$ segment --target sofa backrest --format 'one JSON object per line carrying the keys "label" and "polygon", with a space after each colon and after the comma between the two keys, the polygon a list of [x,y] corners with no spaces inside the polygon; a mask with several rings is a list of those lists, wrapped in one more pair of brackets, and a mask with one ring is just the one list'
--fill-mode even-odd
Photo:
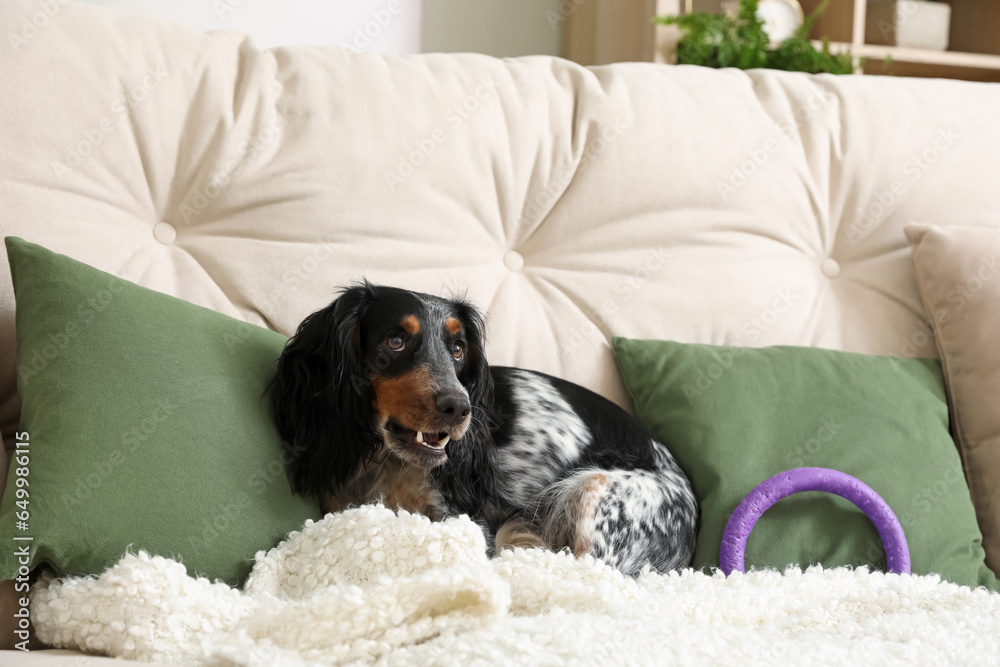
{"label": "sofa backrest", "polygon": [[[259,50],[239,33],[204,34],[82,5],[55,3],[51,17],[29,0],[0,2],[0,91],[0,229],[133,281],[289,335],[305,315],[330,302],[337,288],[361,277],[433,293],[464,292],[489,311],[491,361],[534,368],[579,382],[625,404],[608,343],[610,335],[751,346],[794,344],[884,354],[935,356],[901,228],[910,222],[1000,225],[1000,86],[949,81],[827,76],[627,64],[587,69],[549,56],[502,60],[474,55],[387,56],[356,54],[336,47]],[[15,383],[14,305],[5,255],[0,254],[0,426],[8,444],[19,417]]]}

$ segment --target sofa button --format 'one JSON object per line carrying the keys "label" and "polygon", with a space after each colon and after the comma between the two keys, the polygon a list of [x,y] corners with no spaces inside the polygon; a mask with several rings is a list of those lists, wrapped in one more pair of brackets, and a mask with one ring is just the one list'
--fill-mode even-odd
{"label": "sofa button", "polygon": [[167,222],[158,222],[153,229],[153,235],[156,240],[163,244],[171,244],[175,241],[177,234],[175,227]]}
{"label": "sofa button", "polygon": [[524,265],[524,258],[522,254],[514,250],[510,250],[504,255],[503,260],[505,266],[512,271],[518,271],[522,269]]}
{"label": "sofa button", "polygon": [[821,265],[821,271],[826,277],[832,279],[838,277],[840,274],[841,268],[838,262],[831,258],[826,258]]}

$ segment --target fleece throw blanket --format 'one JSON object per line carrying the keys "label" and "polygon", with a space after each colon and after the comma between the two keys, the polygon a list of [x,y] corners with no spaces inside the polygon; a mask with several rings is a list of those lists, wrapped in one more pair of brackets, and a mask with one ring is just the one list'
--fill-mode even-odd
{"label": "fleece throw blanket", "polygon": [[138,660],[197,665],[654,665],[905,665],[996,664],[1000,658],[1000,595],[946,583],[933,576],[899,576],[861,570],[812,568],[724,575],[687,572],[626,578],[594,559],[534,550],[507,551],[488,561],[482,532],[466,517],[439,522],[378,506],[364,506],[308,523],[272,551],[258,553],[252,575],[242,591],[188,576],[182,563],[143,553],[128,555],[99,577],[46,579],[32,592],[37,636],[51,645]]}

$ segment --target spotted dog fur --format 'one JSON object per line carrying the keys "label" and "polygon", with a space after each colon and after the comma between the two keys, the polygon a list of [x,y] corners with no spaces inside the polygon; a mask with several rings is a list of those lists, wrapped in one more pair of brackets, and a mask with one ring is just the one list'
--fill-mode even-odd
{"label": "spotted dog fur", "polygon": [[515,546],[567,549],[577,555],[592,554],[631,576],[648,567],[661,572],[687,566],[693,555],[698,513],[690,483],[668,450],[620,407],[581,386],[534,371],[489,365],[485,357],[483,317],[469,302],[363,283],[346,289],[336,301],[306,318],[285,348],[268,389],[277,426],[288,451],[288,473],[294,492],[320,497],[327,512],[377,500],[436,518],[466,513],[480,524],[497,550]]}
{"label": "spotted dog fur", "polygon": [[592,554],[625,573],[635,575],[647,564],[657,571],[668,571],[689,565],[693,553],[697,522],[697,506],[690,484],[668,449],[647,434],[630,416],[609,401],[577,385],[536,372],[513,368],[493,367],[497,400],[510,407],[510,418],[495,440],[502,479],[498,491],[512,527],[499,536],[513,546],[528,543],[555,549],[570,549],[575,555]]}

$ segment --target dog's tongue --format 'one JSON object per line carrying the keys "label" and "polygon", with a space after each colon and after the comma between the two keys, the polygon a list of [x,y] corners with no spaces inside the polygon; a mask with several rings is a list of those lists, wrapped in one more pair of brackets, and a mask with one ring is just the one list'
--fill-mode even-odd
{"label": "dog's tongue", "polygon": [[438,433],[422,432],[423,442],[427,444],[437,444],[440,440],[440,434]]}

